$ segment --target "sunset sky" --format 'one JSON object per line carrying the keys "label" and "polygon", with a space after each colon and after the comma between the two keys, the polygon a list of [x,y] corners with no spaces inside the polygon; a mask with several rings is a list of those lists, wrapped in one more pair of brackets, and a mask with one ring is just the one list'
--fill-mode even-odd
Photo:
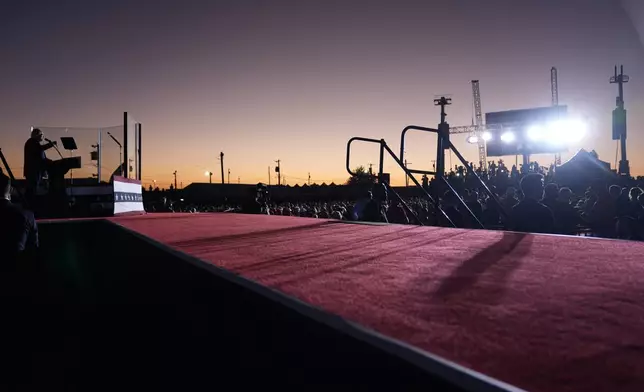
{"label": "sunset sky", "polygon": [[[629,131],[629,158],[633,174],[644,173],[644,49],[630,18],[616,0],[585,0],[317,1],[55,1],[4,1],[0,6],[0,120],[0,145],[15,173],[22,175],[22,149],[31,126],[102,127],[121,125],[124,111],[143,124],[143,182],[168,187],[177,169],[179,183],[206,182],[205,171],[212,170],[219,181],[219,151],[225,152],[225,169],[231,169],[231,182],[268,182],[268,169],[279,158],[288,184],[305,183],[310,172],[312,182],[345,182],[346,141],[354,135],[386,139],[397,152],[402,128],[410,124],[437,126],[440,111],[432,105],[434,97],[449,93],[453,100],[447,120],[453,125],[469,125],[472,120],[471,79],[480,79],[483,112],[550,105],[550,67],[558,67],[560,103],[568,105],[570,112],[588,119],[592,133],[574,148],[596,149],[601,158],[614,164],[616,145],[611,139],[611,111],[615,106],[616,86],[608,83],[615,64],[623,64],[631,79],[625,89]],[[430,169],[435,153],[435,138],[420,135],[409,138],[407,156],[413,168]],[[84,162],[89,164],[89,145],[95,143],[97,130],[67,131],[78,140]],[[377,148],[357,146],[351,166],[377,164]],[[467,158],[476,162],[476,147],[466,144],[464,136],[453,139]],[[404,183],[403,173],[389,159],[385,166],[395,184]],[[106,146],[103,152],[115,162],[108,170],[115,170],[119,150]],[[53,139],[65,131],[45,128],[46,135]],[[553,156],[535,156],[542,165],[551,163]],[[91,167],[87,165],[81,174],[89,175]]]}

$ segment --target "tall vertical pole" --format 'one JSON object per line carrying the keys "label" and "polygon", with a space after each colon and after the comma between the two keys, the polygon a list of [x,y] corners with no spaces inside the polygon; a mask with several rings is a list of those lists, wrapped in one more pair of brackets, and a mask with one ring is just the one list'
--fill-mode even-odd
{"label": "tall vertical pole", "polygon": [[451,105],[451,99],[449,98],[442,97],[434,100],[435,106],[441,106],[441,121],[438,126],[437,154],[436,165],[436,175],[439,179],[443,177],[445,172],[445,145],[444,141],[449,140],[449,125],[446,121],[446,116],[445,108],[447,105]]}
{"label": "tall vertical pole", "polygon": [[131,169],[135,167],[131,165],[136,164],[136,168],[132,171],[134,171],[133,175],[135,180],[138,179],[139,173],[139,160],[137,152],[139,149],[139,125],[136,123],[134,123],[134,129],[131,130],[131,132],[134,132],[134,159],[130,158],[129,161],[131,166],[127,169]]}
{"label": "tall vertical pole", "polygon": [[[558,100],[558,73],[557,68],[553,67],[551,69],[551,103],[553,107],[557,107],[559,105]],[[561,153],[557,152],[555,155],[555,167],[561,165]]]}
{"label": "tall vertical pole", "polygon": [[[405,186],[408,187],[409,187],[409,177],[406,171],[405,176]],[[404,163],[406,169],[408,168],[408,164],[411,164],[407,161],[406,157]]]}
{"label": "tall vertical pole", "polygon": [[224,184],[224,153],[222,152],[220,152],[220,156],[221,172],[221,183]]}
{"label": "tall vertical pole", "polygon": [[277,170],[278,180],[278,186],[282,185],[281,184],[281,169],[280,164],[281,160],[277,159],[279,160],[274,161],[277,163],[276,172]]}
{"label": "tall vertical pole", "polygon": [[97,176],[98,182],[100,185],[101,180],[102,170],[101,165],[102,167],[102,131],[100,128],[98,131],[98,139],[97,146],[98,144],[97,153]]}
{"label": "tall vertical pole", "polygon": [[125,168],[125,174],[123,174],[123,170],[121,170],[123,178],[129,178],[128,147],[129,149],[128,142],[128,113],[124,111],[123,126],[123,138],[124,152],[121,163],[123,168]]}
{"label": "tall vertical pole", "polygon": [[442,97],[439,99],[435,99],[434,104],[441,107],[441,121],[438,126],[437,151],[435,178],[438,180],[434,187],[434,198],[436,211],[439,211],[439,202],[443,187],[442,181],[445,173],[445,148],[446,144],[445,141],[449,141],[449,125],[446,121],[446,116],[445,108],[447,105],[451,105],[451,98]]}
{"label": "tall vertical pole", "polygon": [[308,176],[308,185],[312,184],[311,183],[311,176],[309,171]]}
{"label": "tall vertical pole", "polygon": [[141,153],[142,149],[141,145],[142,139],[142,127],[141,123],[138,124],[137,141],[138,139],[137,148],[137,162],[138,180],[142,182],[142,157]]}
{"label": "tall vertical pole", "polygon": [[174,189],[177,190],[177,173],[176,169],[173,173],[174,177]]}
{"label": "tall vertical pole", "polygon": [[384,139],[381,139],[380,144],[380,155],[378,179],[378,182],[381,183],[383,182],[384,162],[384,148],[385,144],[386,144]]}
{"label": "tall vertical pole", "polygon": [[230,183],[230,169],[228,169],[227,174],[228,174],[227,181],[229,185]]}
{"label": "tall vertical pole", "polygon": [[623,64],[620,67],[620,73],[619,73],[616,65],[614,69],[614,76],[610,78],[610,84],[618,84],[618,96],[616,100],[616,108],[613,112],[613,140],[620,140],[621,159],[619,163],[618,173],[626,176],[630,176],[630,171],[629,162],[627,158],[626,144],[627,132],[626,113],[623,92],[623,84],[629,82],[629,76],[625,75],[624,74]]}
{"label": "tall vertical pole", "polygon": [[270,187],[271,183],[271,168],[269,164],[268,169],[268,184]]}

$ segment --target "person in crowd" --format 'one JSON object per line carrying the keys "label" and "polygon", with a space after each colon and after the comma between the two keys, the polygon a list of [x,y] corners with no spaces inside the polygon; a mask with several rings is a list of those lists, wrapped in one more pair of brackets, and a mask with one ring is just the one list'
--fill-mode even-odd
{"label": "person in crowd", "polygon": [[638,200],[640,195],[644,192],[640,187],[632,187],[629,192],[628,205],[628,209],[627,214],[631,217],[636,219],[642,214],[643,210]]}
{"label": "person in crowd", "polygon": [[629,216],[621,216],[616,219],[616,236],[618,239],[631,240],[642,241],[642,230],[638,224],[637,220]]}
{"label": "person in crowd", "polygon": [[384,184],[374,184],[372,193],[373,197],[364,207],[363,216],[362,220],[370,222],[381,222],[388,223],[387,215],[388,205],[388,193]]}
{"label": "person in crowd", "polygon": [[477,190],[466,190],[465,195],[465,200],[467,207],[473,212],[477,219],[481,219],[482,217],[483,209],[482,205],[479,200],[479,196]]}
{"label": "person in crowd", "polygon": [[390,223],[406,224],[410,224],[410,219],[407,214],[407,213],[402,203],[403,202],[399,202],[394,204],[388,209],[387,214],[387,218]]}
{"label": "person in crowd", "polygon": [[609,189],[609,193],[610,199],[614,200],[612,201],[617,201],[620,197],[622,194],[622,188],[618,185],[610,185]]}
{"label": "person in crowd", "polygon": [[37,192],[38,187],[42,181],[46,176],[47,167],[51,161],[47,157],[45,151],[53,147],[57,144],[55,141],[42,144],[45,140],[43,132],[40,129],[36,128],[31,131],[31,137],[25,142],[24,149],[24,158],[23,173],[27,183],[26,196],[29,202],[32,203]]}
{"label": "person in crowd", "polygon": [[241,212],[249,214],[263,214],[270,215],[270,209],[268,205],[270,197],[266,185],[262,183],[258,183],[255,188],[249,190],[249,194],[242,205]]}
{"label": "person in crowd", "polygon": [[544,188],[544,192],[543,197],[541,203],[548,207],[554,213],[558,203],[559,192],[558,185],[554,183],[548,183]]}
{"label": "person in crowd", "polygon": [[581,222],[579,214],[572,204],[571,204],[573,193],[570,188],[564,187],[559,189],[558,200],[554,211],[556,224],[559,233],[562,234],[572,235],[576,233],[577,227]]}
{"label": "person in crowd", "polygon": [[0,215],[0,253],[6,256],[14,257],[31,252],[37,249],[39,245],[38,230],[36,221],[32,212],[25,210],[19,206],[11,202],[11,181],[6,175],[0,174]]}
{"label": "person in crowd", "polygon": [[510,225],[513,230],[522,232],[545,233],[553,233],[555,230],[555,223],[554,216],[551,210],[540,202],[542,198],[544,190],[544,177],[540,174],[532,173],[525,176],[520,183],[520,187],[523,194],[523,199],[512,209]]}
{"label": "person in crowd", "polygon": [[505,194],[501,199],[501,203],[503,207],[504,208],[509,211],[516,205],[519,203],[516,190],[514,187],[508,187]]}
{"label": "person in crowd", "polygon": [[603,183],[597,182],[591,187],[591,191],[596,197],[590,200],[596,200],[590,209],[583,217],[590,226],[596,235],[605,238],[615,238],[615,233],[616,223],[615,219],[617,215],[616,200],[621,194],[621,188],[618,186],[612,186],[608,189]]}
{"label": "person in crowd", "polygon": [[[459,228],[463,228],[465,221],[461,212],[458,208],[460,203],[456,195],[451,190],[447,190],[441,199],[441,207],[447,216],[451,221],[455,227]],[[445,223],[448,225],[448,222]]]}
{"label": "person in crowd", "polygon": [[363,220],[363,216],[365,208],[373,199],[373,195],[371,189],[370,191],[365,192],[364,196],[356,202],[353,208],[352,215],[352,220]]}

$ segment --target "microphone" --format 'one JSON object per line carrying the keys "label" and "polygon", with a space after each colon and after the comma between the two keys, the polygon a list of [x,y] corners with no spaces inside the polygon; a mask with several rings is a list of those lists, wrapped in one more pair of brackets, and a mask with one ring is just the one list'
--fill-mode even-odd
{"label": "microphone", "polygon": [[47,138],[46,138],[44,138],[45,141],[51,143],[53,142],[49,139]]}

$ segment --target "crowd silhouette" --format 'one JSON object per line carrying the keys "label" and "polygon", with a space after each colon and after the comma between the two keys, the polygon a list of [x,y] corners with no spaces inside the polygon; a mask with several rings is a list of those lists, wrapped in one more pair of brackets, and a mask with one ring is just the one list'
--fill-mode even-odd
{"label": "crowd silhouette", "polygon": [[[632,240],[644,240],[644,178],[621,179],[615,176],[612,183],[604,179],[573,187],[559,186],[554,166],[545,167],[536,162],[508,168],[503,161],[489,162],[487,170],[480,166],[470,171],[461,166],[454,166],[445,176],[456,193],[439,185],[436,181],[423,177],[422,184],[430,195],[439,194],[438,205],[442,211],[418,190],[417,196],[400,197],[394,192],[388,192],[388,187],[376,183],[362,184],[364,190],[361,197],[344,200],[294,201],[266,201],[259,205],[240,200],[228,200],[223,203],[195,204],[182,200],[173,200],[173,192],[146,192],[146,210],[150,212],[214,212],[247,213],[358,221],[416,224],[420,221],[423,225],[480,228],[478,221],[487,229],[509,230],[525,232],[591,236]],[[480,177],[494,196],[489,195],[473,173]],[[164,195],[155,198],[154,194]]]}

